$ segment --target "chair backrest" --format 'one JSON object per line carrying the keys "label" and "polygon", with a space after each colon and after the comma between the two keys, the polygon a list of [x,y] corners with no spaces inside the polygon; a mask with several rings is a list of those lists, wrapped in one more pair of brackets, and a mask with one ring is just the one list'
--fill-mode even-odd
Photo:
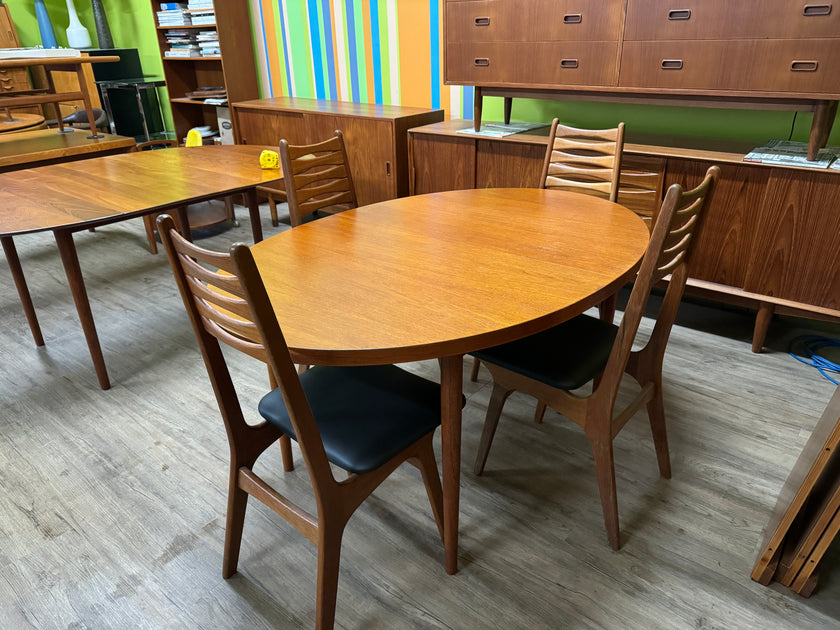
{"label": "chair backrest", "polygon": [[268,364],[272,382],[281,391],[317,496],[321,496],[324,488],[334,480],[315,422],[283,335],[249,248],[243,244],[233,244],[229,254],[215,252],[197,247],[185,239],[176,231],[173,218],[162,214],[157,220],[158,229],[198,342],[226,428],[233,459],[247,458],[250,447],[247,441],[253,433],[246,424],[219,341]]}
{"label": "chair backrest", "polygon": [[344,210],[357,207],[357,202],[355,189],[348,161],[343,137],[341,131],[337,130],[332,138],[315,144],[305,145],[289,145],[285,139],[280,139],[279,150],[288,200],[291,226],[296,227],[305,216],[313,212],[339,206]]}
{"label": "chair backrest", "polygon": [[650,240],[635,281],[609,358],[598,389],[602,388],[613,404],[624,371],[631,353],[634,341],[653,286],[670,274],[670,280],[651,335],[642,351],[651,356],[651,360],[661,362],[689,273],[692,254],[720,173],[719,167],[713,166],[708,169],[704,179],[694,190],[684,191],[678,183],[669,187],[652,231]]}
{"label": "chair backrest", "polygon": [[614,202],[618,195],[621,161],[624,139],[624,123],[620,123],[616,129],[592,130],[579,129],[562,125],[556,117],[552,123],[549,140],[540,181],[540,188],[557,189],[572,189],[576,191],[605,197]]}

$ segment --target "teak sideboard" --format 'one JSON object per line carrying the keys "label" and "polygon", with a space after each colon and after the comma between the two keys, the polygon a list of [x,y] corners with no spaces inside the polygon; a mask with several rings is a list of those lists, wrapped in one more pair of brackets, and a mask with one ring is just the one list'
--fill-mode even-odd
{"label": "teak sideboard", "polygon": [[675,3],[670,0],[445,0],[444,83],[475,86],[475,130],[479,130],[483,96],[505,96],[505,122],[509,122],[512,96],[736,108],[814,111],[809,148],[810,160],[828,139],[840,98],[840,9],[837,1],[751,0],[691,0]]}
{"label": "teak sideboard", "polygon": [[444,110],[369,104],[288,97],[278,97],[232,103],[232,115],[236,121],[234,127],[237,143],[276,146],[283,137],[292,145],[311,144],[327,139],[337,130],[342,130],[359,204],[364,205],[408,195],[409,190],[407,145],[407,129],[444,120]]}
{"label": "teak sideboard", "polygon": [[[639,137],[629,133],[624,149],[619,202],[653,221],[666,187],[676,182],[688,188],[698,184],[709,165],[718,164],[723,171],[696,252],[688,290],[719,301],[730,302],[758,309],[752,349],[760,352],[774,311],[821,319],[840,320],[840,199],[840,171],[785,167],[743,162],[744,155],[752,149],[751,143],[690,138]],[[537,187],[546,148],[548,128],[497,139],[459,133],[459,129],[471,129],[471,121],[458,120],[409,129],[412,192],[416,194],[464,188]]]}

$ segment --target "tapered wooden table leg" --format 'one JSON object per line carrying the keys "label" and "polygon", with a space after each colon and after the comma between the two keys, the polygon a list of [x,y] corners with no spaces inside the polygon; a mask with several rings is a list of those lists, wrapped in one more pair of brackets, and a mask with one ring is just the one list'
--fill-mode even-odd
{"label": "tapered wooden table leg", "polygon": [[254,243],[257,243],[263,240],[263,235],[261,226],[256,188],[250,188],[246,191],[245,196],[248,207],[252,229]]}
{"label": "tapered wooden table leg", "polygon": [[110,389],[110,384],[89,303],[73,239],[72,232],[55,230],[54,235],[85,336],[101,389]]}
{"label": "tapered wooden table leg", "polygon": [[16,250],[12,237],[8,236],[0,237],[5,255],[14,281],[32,334],[37,347],[45,345],[39,324]]}
{"label": "tapered wooden table leg", "polygon": [[442,447],[442,472],[444,524],[445,569],[448,574],[456,574],[458,566],[458,532],[459,510],[461,441],[461,421],[463,378],[462,372],[463,355],[440,358],[441,378],[441,401],[442,423],[441,433]]}

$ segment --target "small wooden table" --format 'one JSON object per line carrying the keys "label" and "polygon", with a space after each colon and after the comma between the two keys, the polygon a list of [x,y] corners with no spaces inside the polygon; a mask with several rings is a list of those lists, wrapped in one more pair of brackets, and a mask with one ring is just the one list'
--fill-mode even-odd
{"label": "small wooden table", "polygon": [[[37,90],[25,93],[19,92],[4,96],[0,95],[0,107],[12,107],[52,103],[56,115],[59,132],[64,132],[64,125],[58,103],[62,101],[83,100],[90,127],[92,138],[100,137],[96,130],[95,120],[91,99],[84,74],[84,64],[120,62],[120,56],[79,56],[77,57],[41,57],[0,59],[0,70],[11,68],[21,68],[37,66],[43,67],[46,73],[48,87],[46,91]],[[51,73],[60,71],[76,72],[79,83],[79,91],[58,92]]]}
{"label": "small wooden table", "polygon": [[650,237],[642,219],[622,206],[582,194],[536,189],[481,189],[445,192],[384,201],[302,225],[256,244],[252,250],[295,362],[308,364],[353,365],[397,363],[437,358],[441,365],[445,567],[449,574],[457,570],[462,378],[462,355],[493,345],[508,342],[546,329],[578,315],[614,293],[633,276]]}
{"label": "small wooden table", "polygon": [[16,171],[0,175],[0,239],[36,344],[45,345],[12,237],[19,234],[51,230],[55,237],[100,385],[105,390],[110,386],[73,239],[75,232],[226,195],[242,192],[246,194],[255,242],[263,240],[256,193],[256,186],[276,181],[282,177],[280,169],[260,169],[258,158],[263,146],[219,145],[128,153]]}
{"label": "small wooden table", "polygon": [[57,133],[52,129],[40,129],[16,133],[0,134],[0,173],[52,164],[133,151],[137,148],[134,138],[116,135],[104,134],[97,138],[89,138],[86,130],[75,130],[71,133]]}

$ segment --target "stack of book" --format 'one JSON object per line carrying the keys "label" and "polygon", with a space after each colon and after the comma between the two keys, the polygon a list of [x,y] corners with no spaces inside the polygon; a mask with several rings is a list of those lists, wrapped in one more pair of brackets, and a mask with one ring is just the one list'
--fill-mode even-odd
{"label": "stack of book", "polygon": [[808,144],[804,142],[776,140],[770,140],[762,146],[755,148],[742,159],[747,162],[755,162],[780,166],[789,166],[840,170],[840,147],[832,146],[819,149],[815,160],[807,160]]}
{"label": "stack of book", "polygon": [[196,37],[200,50],[202,56],[216,56],[221,55],[218,34],[216,30],[207,30],[205,31],[200,31]]}
{"label": "stack of book", "polygon": [[196,100],[203,100],[207,104],[218,104],[214,102],[220,100],[226,102],[226,90],[224,86],[213,87],[211,86],[203,86],[196,89],[185,94],[186,97]]}
{"label": "stack of book", "polygon": [[165,57],[194,57],[201,56],[201,51],[197,41],[196,34],[188,30],[184,29],[182,30],[171,30],[166,33],[166,43],[171,47],[163,53]]}
{"label": "stack of book", "polygon": [[212,0],[189,0],[187,6],[187,10],[190,16],[192,25],[211,25],[215,24],[215,13]]}
{"label": "stack of book", "polygon": [[171,2],[173,3],[160,3],[161,10],[157,12],[157,17],[159,26],[182,26],[191,24],[191,16],[187,9],[187,4],[183,3]]}

